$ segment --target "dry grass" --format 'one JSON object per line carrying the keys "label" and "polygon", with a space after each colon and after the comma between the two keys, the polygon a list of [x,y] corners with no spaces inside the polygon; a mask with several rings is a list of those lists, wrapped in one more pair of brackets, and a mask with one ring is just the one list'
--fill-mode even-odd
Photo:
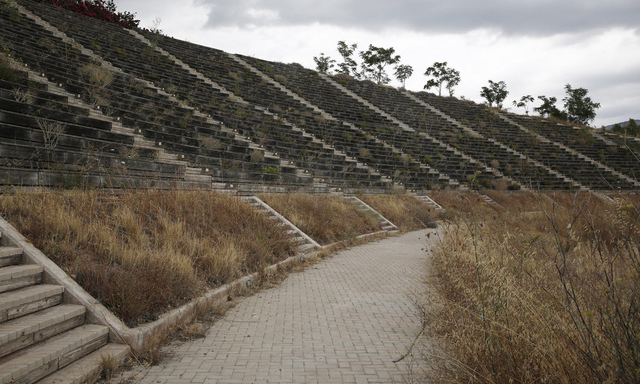
{"label": "dry grass", "polygon": [[442,341],[447,356],[436,360],[433,381],[438,382],[504,383],[561,382],[565,383],[640,382],[640,215],[638,204],[608,205],[590,194],[553,193],[548,196],[530,194],[504,195],[494,192],[490,196],[502,205],[500,211],[489,210],[476,200],[467,200],[456,195],[440,196],[438,203],[460,207],[461,213],[450,220],[446,237],[434,250],[430,263],[436,300],[427,313],[430,336]]}
{"label": "dry grass", "polygon": [[403,231],[409,231],[424,228],[432,228],[438,225],[433,220],[434,214],[430,207],[413,196],[404,194],[402,195],[361,195],[357,197],[373,208]]}
{"label": "dry grass", "polygon": [[100,357],[100,378],[105,379],[109,379],[119,370],[120,366],[119,362],[113,355],[109,354],[102,354]]}
{"label": "dry grass", "polygon": [[259,196],[262,200],[285,217],[304,232],[320,244],[324,245],[339,241],[354,239],[356,236],[381,230],[380,226],[375,218],[358,212],[353,205],[340,196],[330,195],[313,195],[297,193],[295,194],[267,194]]}
{"label": "dry grass", "polygon": [[443,192],[434,192],[428,196],[441,206],[444,210],[436,212],[436,218],[445,222],[454,221],[459,219],[460,215],[465,214],[469,214],[471,211],[471,207],[474,207],[478,215],[484,217],[486,216],[497,217],[496,211],[489,206],[481,199],[479,195],[471,193],[450,192],[447,191]]}
{"label": "dry grass", "polygon": [[224,284],[239,277],[259,270],[293,254],[294,248],[285,232],[248,204],[234,197],[202,191],[148,191],[124,192],[117,195],[95,191],[37,191],[33,192],[20,192],[0,198],[0,213],[11,222],[32,242],[59,265],[90,293],[131,325],[154,319],[168,309],[181,305],[207,289]]}
{"label": "dry grass", "polygon": [[[459,212],[463,212],[467,213],[471,211],[472,207],[479,207],[487,212],[491,211],[482,200],[478,194],[470,193],[461,193],[452,191],[450,192],[445,191],[443,192],[436,192],[429,194],[429,197],[442,206],[445,210],[450,209]],[[469,200],[473,204],[469,205]]]}

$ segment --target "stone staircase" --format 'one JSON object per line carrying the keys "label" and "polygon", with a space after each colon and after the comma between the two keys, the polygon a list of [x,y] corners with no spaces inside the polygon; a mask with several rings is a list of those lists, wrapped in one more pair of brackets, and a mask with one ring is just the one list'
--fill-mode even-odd
{"label": "stone staircase", "polygon": [[297,254],[305,254],[323,248],[323,247],[310,237],[303,232],[292,223],[256,196],[246,196],[242,198],[248,202],[256,209],[263,212],[269,219],[280,221],[279,225],[288,227],[287,233],[292,236],[294,242],[298,244]]}
{"label": "stone staircase", "polygon": [[620,205],[617,201],[613,199],[604,193],[598,192],[592,192],[593,194],[594,195],[606,203],[612,205]]}
{"label": "stone staircase", "polygon": [[437,211],[443,211],[444,209],[443,207],[439,205],[439,204],[429,197],[425,195],[415,195],[416,198],[422,202],[426,204]]}
{"label": "stone staircase", "polygon": [[497,210],[497,209],[501,209],[503,207],[501,205],[492,199],[488,196],[484,194],[478,193],[479,197],[488,205],[493,208]]}
{"label": "stone staircase", "polygon": [[393,232],[398,230],[397,226],[391,222],[371,207],[361,200],[355,196],[345,196],[345,199],[351,203],[355,206],[357,211],[363,213],[374,216],[378,221],[382,230],[388,232]]}
{"label": "stone staircase", "polygon": [[96,381],[101,372],[101,364],[106,355],[121,362],[128,354],[128,346],[120,344],[107,344],[109,336],[109,327],[85,323],[86,307],[63,302],[64,288],[59,285],[46,284],[43,280],[43,267],[33,264],[26,264],[20,248],[3,244],[0,236],[0,384],[19,383],[80,383]]}

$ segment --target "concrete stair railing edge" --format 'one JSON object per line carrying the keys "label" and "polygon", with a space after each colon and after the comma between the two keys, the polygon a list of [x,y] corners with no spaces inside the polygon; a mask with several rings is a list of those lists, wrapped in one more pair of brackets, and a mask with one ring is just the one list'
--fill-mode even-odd
{"label": "concrete stair railing edge", "polygon": [[359,206],[364,208],[368,212],[369,212],[378,218],[383,230],[389,232],[394,232],[398,231],[398,227],[376,210],[357,197],[355,196],[345,196],[346,199],[349,200],[357,207]]}
{"label": "concrete stair railing edge", "polygon": [[258,208],[266,211],[278,219],[278,220],[286,225],[300,237],[302,237],[306,242],[312,246],[317,249],[323,249],[324,247],[318,243],[313,239],[288,220],[274,209],[266,203],[256,196],[247,196],[243,198],[243,199],[256,206]]}

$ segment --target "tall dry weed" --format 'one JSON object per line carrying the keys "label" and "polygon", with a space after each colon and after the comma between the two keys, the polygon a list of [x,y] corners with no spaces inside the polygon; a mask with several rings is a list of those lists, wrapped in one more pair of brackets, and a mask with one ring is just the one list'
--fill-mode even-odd
{"label": "tall dry weed", "polygon": [[636,382],[640,380],[640,243],[638,206],[631,204],[621,206],[607,205],[590,194],[557,193],[550,196],[524,194],[492,197],[503,205],[501,212],[484,215],[480,203],[467,200],[468,209],[449,225],[448,234],[435,250],[430,261],[437,301],[428,315],[431,336],[442,340],[448,354],[436,364],[436,380],[460,382],[564,382],[569,383]]}
{"label": "tall dry weed", "polygon": [[234,197],[203,191],[140,191],[111,194],[93,190],[85,191],[41,191],[20,192],[0,198],[0,212],[32,242],[71,275],[87,290],[130,324],[151,320],[168,309],[186,302],[207,288],[218,286],[286,258],[294,253],[294,248],[285,232],[246,203]]}

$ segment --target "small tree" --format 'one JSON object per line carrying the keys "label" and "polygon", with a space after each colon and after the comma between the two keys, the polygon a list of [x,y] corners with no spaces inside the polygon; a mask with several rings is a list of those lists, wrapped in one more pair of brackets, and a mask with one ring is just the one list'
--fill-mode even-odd
{"label": "small tree", "polygon": [[405,89],[405,84],[407,78],[412,77],[411,76],[413,72],[413,68],[409,65],[400,64],[395,67],[395,72],[394,76],[402,83],[402,89]]}
{"label": "small tree", "polygon": [[493,102],[495,102],[498,108],[502,108],[502,104],[509,92],[506,89],[506,84],[504,81],[494,82],[491,80],[489,80],[489,87],[482,87],[480,95],[487,100],[489,106],[492,106]]}
{"label": "small tree", "polygon": [[365,78],[370,78],[378,84],[388,84],[390,80],[385,71],[386,66],[397,64],[400,60],[400,55],[394,55],[395,51],[393,47],[388,48],[376,47],[370,44],[368,50],[360,53],[360,55],[363,60],[363,70],[362,72]]}
{"label": "small tree", "polygon": [[544,103],[538,107],[534,108],[534,111],[538,112],[540,116],[545,117],[549,116],[558,118],[566,120],[566,115],[555,106],[557,99],[556,97],[551,97],[547,98],[546,96],[538,96],[538,98]]}
{"label": "small tree", "polygon": [[160,28],[160,23],[161,25],[162,19],[159,17],[155,17],[153,21],[152,20],[152,25],[149,29],[150,32],[158,34],[163,34],[163,32]]}
{"label": "small tree", "polygon": [[640,136],[640,126],[638,126],[635,120],[631,118],[630,117],[628,124],[624,127],[626,128],[629,135],[636,136]]}
{"label": "small tree", "polygon": [[528,104],[534,101],[534,98],[530,95],[525,95],[527,96],[522,96],[519,102],[515,100],[511,103],[516,107],[525,109],[525,114],[528,115]]}
{"label": "small tree", "polygon": [[628,123],[619,124],[615,124],[611,130],[616,133],[622,134],[626,137],[627,136],[640,136],[640,126],[638,126],[634,119],[630,118]]}
{"label": "small tree", "polygon": [[454,92],[454,88],[458,85],[461,80],[459,71],[456,70],[452,68],[445,74],[444,79],[444,81],[446,84],[445,88],[449,91],[449,96],[453,96]]}
{"label": "small tree", "polygon": [[593,102],[590,97],[587,96],[588,90],[584,88],[579,88],[573,89],[570,84],[566,84],[565,89],[567,96],[563,99],[565,112],[569,121],[579,124],[585,125],[594,119],[596,115],[595,110],[600,108],[600,103]]}
{"label": "small tree", "polygon": [[336,65],[334,65],[336,61],[327,56],[326,57],[324,53],[321,53],[319,57],[314,56],[313,59],[316,64],[316,69],[318,72],[325,73],[330,73],[330,70]]}
{"label": "small tree", "polygon": [[447,62],[434,62],[434,64],[425,71],[424,75],[434,77],[428,80],[427,84],[422,88],[428,90],[433,87],[438,87],[438,95],[441,96],[442,87],[444,86],[449,91],[449,95],[452,96],[454,88],[460,83],[460,73],[455,69],[447,67]]}
{"label": "small tree", "polygon": [[343,62],[337,65],[339,69],[337,73],[350,76],[352,76],[358,80],[361,76],[357,70],[358,63],[352,58],[353,54],[357,48],[357,44],[348,45],[343,41],[339,41],[337,49],[339,53],[343,58]]}

